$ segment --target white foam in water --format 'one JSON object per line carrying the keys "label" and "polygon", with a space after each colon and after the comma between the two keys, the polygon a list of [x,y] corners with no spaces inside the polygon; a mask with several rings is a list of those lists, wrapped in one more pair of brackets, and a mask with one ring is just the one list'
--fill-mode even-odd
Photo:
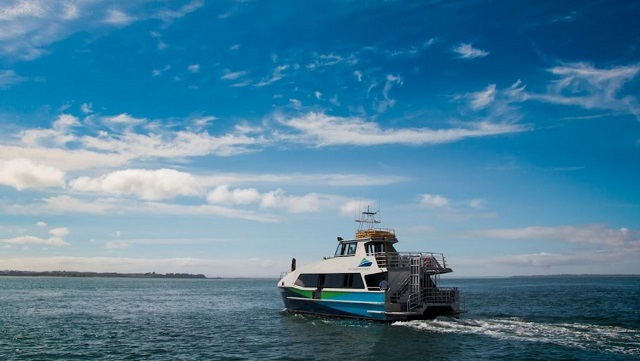
{"label": "white foam in water", "polygon": [[436,333],[476,334],[507,340],[550,343],[568,347],[592,350],[596,349],[631,355],[640,355],[640,331],[619,327],[598,325],[578,324],[553,324],[529,322],[514,318],[502,319],[438,319],[431,321],[419,321],[395,322],[393,326],[401,326]]}

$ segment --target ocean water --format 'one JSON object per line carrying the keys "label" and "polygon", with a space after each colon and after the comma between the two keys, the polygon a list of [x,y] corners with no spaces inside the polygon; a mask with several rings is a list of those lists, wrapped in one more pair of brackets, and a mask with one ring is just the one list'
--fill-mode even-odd
{"label": "ocean water", "polygon": [[640,360],[640,278],[609,277],[571,278],[443,279],[441,285],[460,287],[467,312],[459,319],[440,318],[433,321],[400,322],[389,325],[355,320],[331,319],[282,313],[283,305],[273,279],[249,279],[177,280],[155,279],[11,277],[0,277],[0,360]]}

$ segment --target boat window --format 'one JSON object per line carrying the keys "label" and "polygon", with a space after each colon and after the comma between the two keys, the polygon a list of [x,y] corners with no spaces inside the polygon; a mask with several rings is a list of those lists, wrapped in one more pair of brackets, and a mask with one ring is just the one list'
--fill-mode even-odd
{"label": "boat window", "polygon": [[364,288],[364,284],[361,275],[358,273],[341,273],[337,274],[326,274],[324,287],[329,288],[353,288],[360,289]]}
{"label": "boat window", "polygon": [[367,286],[368,287],[378,287],[380,283],[383,279],[388,279],[388,276],[386,272],[382,272],[384,273],[379,273],[367,275],[366,274],[365,279]]}
{"label": "boat window", "polygon": [[295,282],[295,285],[302,287],[316,287],[318,283],[319,274],[300,274],[298,278]]}
{"label": "boat window", "polygon": [[335,256],[339,256],[352,255],[356,253],[356,248],[357,244],[358,243],[354,242],[345,243],[340,243],[335,253]]}

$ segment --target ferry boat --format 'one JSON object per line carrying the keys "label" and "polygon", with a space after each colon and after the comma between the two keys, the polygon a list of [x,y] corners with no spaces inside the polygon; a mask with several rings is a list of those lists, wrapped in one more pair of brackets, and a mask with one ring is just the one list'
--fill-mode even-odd
{"label": "ferry boat", "polygon": [[422,319],[433,319],[438,316],[458,317],[462,311],[460,307],[460,294],[458,289],[438,287],[440,275],[452,272],[446,263],[443,253],[423,252],[399,252],[394,248],[398,240],[393,229],[373,227],[380,222],[376,219],[377,212],[371,212],[368,208],[356,222],[360,223],[354,239],[348,240],[338,237],[338,246],[334,255],[297,269],[293,258],[291,272],[283,272],[277,286],[281,294],[287,312],[353,318],[389,322]]}

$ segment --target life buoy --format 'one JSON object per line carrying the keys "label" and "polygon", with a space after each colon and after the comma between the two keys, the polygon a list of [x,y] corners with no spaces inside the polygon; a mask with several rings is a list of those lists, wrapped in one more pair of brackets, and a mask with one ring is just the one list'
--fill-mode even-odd
{"label": "life buoy", "polygon": [[423,267],[428,268],[431,266],[431,258],[429,257],[427,257],[423,259]]}

